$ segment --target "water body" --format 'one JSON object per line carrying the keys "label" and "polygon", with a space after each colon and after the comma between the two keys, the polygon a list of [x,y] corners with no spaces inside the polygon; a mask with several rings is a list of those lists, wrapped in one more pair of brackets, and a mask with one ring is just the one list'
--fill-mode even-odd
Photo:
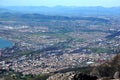
{"label": "water body", "polygon": [[2,38],[0,38],[0,49],[13,46],[13,42],[10,41]]}

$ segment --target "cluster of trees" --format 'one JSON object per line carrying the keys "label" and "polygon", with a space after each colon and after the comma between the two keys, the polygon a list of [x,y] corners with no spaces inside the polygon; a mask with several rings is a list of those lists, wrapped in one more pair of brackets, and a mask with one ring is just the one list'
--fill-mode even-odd
{"label": "cluster of trees", "polygon": [[9,80],[45,80],[50,76],[47,74],[34,75],[28,74],[30,75],[22,75],[24,74],[17,72],[12,71],[14,70],[2,70],[1,68],[0,73],[0,79]]}

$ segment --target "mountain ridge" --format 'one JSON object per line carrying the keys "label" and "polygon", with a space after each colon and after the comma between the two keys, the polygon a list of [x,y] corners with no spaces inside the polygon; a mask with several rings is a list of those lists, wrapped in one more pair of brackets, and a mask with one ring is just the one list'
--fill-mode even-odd
{"label": "mountain ridge", "polygon": [[120,13],[120,7],[112,7],[108,8],[99,6],[93,7],[81,7],[67,6],[57,6],[53,7],[39,6],[10,6],[8,7],[0,7],[1,10],[1,8],[3,9],[7,9],[6,12],[8,11],[9,12],[27,13],[38,13],[48,15],[54,15],[69,16],[102,16],[106,15],[104,16],[109,15],[107,16],[115,15],[119,15]]}

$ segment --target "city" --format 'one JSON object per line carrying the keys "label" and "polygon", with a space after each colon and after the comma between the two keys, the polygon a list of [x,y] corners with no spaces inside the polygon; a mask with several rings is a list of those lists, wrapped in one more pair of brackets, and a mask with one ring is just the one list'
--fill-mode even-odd
{"label": "city", "polygon": [[[14,46],[9,48],[1,49],[1,57],[2,61],[0,62],[1,64],[1,69],[11,69],[17,72],[21,72],[25,75],[29,74],[33,74],[37,75],[43,73],[49,73],[69,68],[82,67],[88,66],[99,65],[111,59],[115,56],[115,53],[119,52],[120,40],[119,42],[120,36],[116,35],[112,36],[115,32],[119,32],[119,27],[119,23],[117,23],[113,20],[111,24],[109,24],[111,21],[110,19],[106,19],[109,21],[108,24],[105,23],[107,22],[103,22],[99,23],[93,22],[91,20],[82,20],[78,19],[70,22],[71,25],[75,23],[77,24],[66,28],[66,32],[61,29],[64,27],[58,28],[52,28],[39,26],[33,27],[23,25],[16,27],[18,25],[14,26],[1,26],[0,31],[0,36],[13,42],[14,42]],[[64,23],[60,20],[58,20],[60,24],[61,23],[64,26],[69,23],[70,20],[65,20]],[[110,39],[111,36],[114,37],[113,39]],[[53,22],[57,23],[57,20]],[[83,27],[78,27],[82,25]],[[118,27],[114,27],[114,26],[118,26]],[[87,24],[88,22],[89,21],[89,24]],[[107,18],[102,18],[105,19]]]}
{"label": "city", "polygon": [[[94,77],[99,78],[106,77],[114,78],[112,74],[118,74],[120,70],[119,68],[120,50],[120,13],[119,11],[120,7],[116,7],[110,8],[97,6],[95,7],[68,7],[64,6],[50,7],[33,7],[35,6],[27,7],[29,6],[19,7],[14,6],[12,7],[0,7],[0,18],[0,80],[49,80],[49,76],[51,80],[60,80],[56,77],[67,75],[71,75],[70,78],[72,77],[76,78],[77,74],[80,75],[86,75],[89,77]],[[54,74],[55,76],[56,79],[54,79]],[[74,80],[79,80],[77,79],[71,79]],[[68,80],[67,78],[63,80]],[[96,79],[94,80],[100,80]]]}

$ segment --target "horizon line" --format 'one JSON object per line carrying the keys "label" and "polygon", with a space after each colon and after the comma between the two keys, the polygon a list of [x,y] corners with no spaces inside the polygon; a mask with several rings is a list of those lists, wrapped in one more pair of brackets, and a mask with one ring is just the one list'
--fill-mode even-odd
{"label": "horizon line", "polygon": [[7,6],[4,5],[0,6],[1,7],[47,7],[51,8],[58,7],[98,7],[109,8],[120,7],[120,6],[109,6],[111,7],[103,6],[68,6],[64,5],[66,6],[62,5],[51,6],[47,6],[43,5],[45,6],[32,5],[33,6],[27,5],[17,5],[11,6],[13,5],[9,5]]}

